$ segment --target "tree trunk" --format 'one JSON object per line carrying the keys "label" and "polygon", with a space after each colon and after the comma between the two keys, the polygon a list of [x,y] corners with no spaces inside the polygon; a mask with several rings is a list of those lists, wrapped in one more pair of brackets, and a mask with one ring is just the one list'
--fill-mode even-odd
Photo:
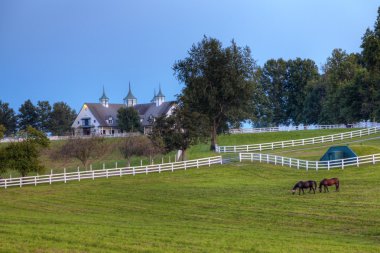
{"label": "tree trunk", "polygon": [[181,161],[185,161],[186,159],[186,149],[182,149],[181,151],[182,151],[181,157]]}
{"label": "tree trunk", "polygon": [[217,125],[214,119],[213,125],[211,131],[211,144],[210,149],[211,151],[215,151],[217,143]]}

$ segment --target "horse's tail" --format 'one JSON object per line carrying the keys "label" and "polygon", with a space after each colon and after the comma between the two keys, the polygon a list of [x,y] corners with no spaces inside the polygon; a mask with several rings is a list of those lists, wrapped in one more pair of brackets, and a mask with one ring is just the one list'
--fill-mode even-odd
{"label": "horse's tail", "polygon": [[338,192],[339,188],[339,184],[340,186],[339,180],[340,179],[336,178],[336,189]]}

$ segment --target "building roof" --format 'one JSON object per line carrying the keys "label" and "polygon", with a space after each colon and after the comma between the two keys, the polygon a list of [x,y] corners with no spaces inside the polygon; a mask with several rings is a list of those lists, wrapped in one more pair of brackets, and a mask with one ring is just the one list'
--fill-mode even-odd
{"label": "building roof", "polygon": [[[122,107],[126,108],[126,104],[110,104],[106,107],[99,103],[85,103],[100,125],[101,126],[108,126],[117,127],[118,125],[116,121],[117,117],[117,111]],[[174,100],[169,102],[164,102],[158,107],[155,103],[139,104],[133,107],[138,111],[139,115],[142,120],[142,125],[145,126],[151,125],[151,122],[149,120],[150,117],[158,117],[167,114],[172,106],[175,104]],[[108,124],[107,121],[111,116],[113,119],[113,124]]]}

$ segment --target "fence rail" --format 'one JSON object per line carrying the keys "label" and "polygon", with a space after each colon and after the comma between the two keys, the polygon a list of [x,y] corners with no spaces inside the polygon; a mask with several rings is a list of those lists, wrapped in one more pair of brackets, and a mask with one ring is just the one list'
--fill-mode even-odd
{"label": "fence rail", "polygon": [[257,144],[244,145],[230,146],[216,146],[216,152],[223,153],[253,152],[258,151],[278,149],[299,146],[309,145],[321,143],[332,142],[341,140],[354,138],[368,135],[378,133],[380,132],[380,127],[374,127],[370,128],[348,132],[335,134],[331,135],[321,136],[311,138],[303,139],[290,140],[277,142]]}
{"label": "fence rail", "polygon": [[271,127],[263,128],[237,128],[231,129],[230,128],[229,133],[233,134],[256,133],[274,132],[285,131],[309,130],[335,129],[356,128],[365,128],[380,127],[380,123],[374,122],[358,122],[360,123],[349,124],[345,124],[325,125],[308,125],[286,126]]}
{"label": "fence rail", "polygon": [[328,170],[336,168],[343,169],[348,166],[358,166],[365,164],[374,164],[380,161],[380,154],[376,154],[364,156],[343,159],[326,161],[312,161],[304,160],[293,158],[279,156],[275,155],[258,153],[240,153],[239,158],[240,162],[245,161],[257,161],[263,163],[269,163],[277,165],[292,167],[299,169],[303,168],[307,170]]}
{"label": "fence rail", "polygon": [[101,170],[80,171],[76,172],[54,174],[24,177],[3,179],[0,179],[0,188],[5,188],[13,186],[17,186],[21,187],[27,185],[36,185],[45,183],[64,182],[76,180],[76,181],[80,181],[84,179],[107,178],[110,177],[127,175],[146,174],[156,172],[160,173],[166,171],[171,171],[192,168],[198,168],[202,166],[210,166],[213,164],[222,164],[222,156],[214,156],[216,157],[211,157],[194,160],[183,161],[179,162],[158,164],[152,165],[131,167],[117,168]]}

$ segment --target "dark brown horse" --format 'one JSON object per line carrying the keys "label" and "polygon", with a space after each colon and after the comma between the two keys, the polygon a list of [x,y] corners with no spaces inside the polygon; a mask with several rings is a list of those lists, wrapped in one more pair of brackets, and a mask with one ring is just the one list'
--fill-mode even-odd
{"label": "dark brown horse", "polygon": [[293,196],[298,188],[299,192],[299,196],[301,191],[301,189],[304,195],[304,189],[309,189],[309,193],[312,189],[314,193],[314,194],[317,187],[316,181],[311,180],[307,181],[300,181],[296,183],[292,190]]}
{"label": "dark brown horse", "polygon": [[336,178],[327,179],[326,178],[322,180],[319,185],[319,191],[322,192],[322,187],[324,188],[324,192],[329,192],[328,186],[330,186],[335,185],[336,187],[336,191],[339,191],[339,180],[340,179]]}

